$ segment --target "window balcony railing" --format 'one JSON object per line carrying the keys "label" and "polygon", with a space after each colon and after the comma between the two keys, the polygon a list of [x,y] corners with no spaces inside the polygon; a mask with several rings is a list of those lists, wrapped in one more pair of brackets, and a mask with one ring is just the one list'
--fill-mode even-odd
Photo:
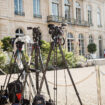
{"label": "window balcony railing", "polygon": [[32,15],[36,18],[42,18],[42,15],[38,14],[34,14]]}
{"label": "window balcony railing", "polygon": [[21,11],[15,11],[15,15],[25,16],[25,13]]}
{"label": "window balcony railing", "polygon": [[89,21],[80,20],[76,19],[69,19],[72,21],[70,23],[73,25],[84,26],[89,27],[91,25],[87,22]]}
{"label": "window balcony railing", "polygon": [[80,20],[71,18],[67,19],[66,19],[63,17],[50,15],[50,16],[47,17],[47,21],[49,22],[53,22],[62,23],[63,22],[73,25],[81,26],[90,27],[90,23],[89,25],[88,21]]}
{"label": "window balcony railing", "polygon": [[62,22],[64,18],[59,16],[51,15],[47,17],[47,22],[54,22],[61,23]]}

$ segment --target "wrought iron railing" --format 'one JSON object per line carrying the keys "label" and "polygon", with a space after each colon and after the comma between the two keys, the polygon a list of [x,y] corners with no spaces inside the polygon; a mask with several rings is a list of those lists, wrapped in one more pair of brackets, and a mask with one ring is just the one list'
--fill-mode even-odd
{"label": "wrought iron railing", "polygon": [[51,15],[47,17],[47,21],[50,22],[55,22],[60,23],[65,22],[69,24],[74,25],[82,26],[89,27],[90,25],[88,21],[80,20],[72,18],[65,19],[64,17],[57,16]]}
{"label": "wrought iron railing", "polygon": [[59,16],[58,16],[51,15],[47,17],[47,21],[50,22],[58,22],[58,23],[63,21],[63,18]]}
{"label": "wrought iron railing", "polygon": [[14,11],[15,15],[25,16],[25,13],[21,11],[15,11],[15,13]]}
{"label": "wrought iron railing", "polygon": [[42,18],[42,15],[38,14],[37,14],[32,15],[36,18]]}

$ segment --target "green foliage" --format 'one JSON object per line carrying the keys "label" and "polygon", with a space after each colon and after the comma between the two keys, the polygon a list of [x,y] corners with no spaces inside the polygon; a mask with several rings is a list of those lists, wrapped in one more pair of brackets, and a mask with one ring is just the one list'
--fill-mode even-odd
{"label": "green foliage", "polygon": [[91,53],[95,53],[97,49],[97,47],[95,43],[90,43],[87,48],[88,48],[88,52]]}
{"label": "green foliage", "polygon": [[73,68],[77,66],[77,59],[73,52],[65,52],[65,57],[69,65],[69,67]]}
{"label": "green foliage", "polygon": [[0,50],[2,47],[2,42],[0,40]]}
{"label": "green foliage", "polygon": [[6,60],[6,56],[4,52],[1,50],[0,51],[0,68],[3,68],[5,65]]}
{"label": "green foliage", "polygon": [[[77,59],[76,58],[72,52],[67,52],[63,49],[64,54],[66,59],[68,63],[68,66],[72,68],[72,67],[76,67],[77,63]],[[41,50],[44,63],[46,63],[48,55],[50,48],[50,43],[46,42],[47,41],[42,41]],[[59,50],[57,50],[57,66],[60,68],[58,69],[65,68],[64,59],[63,61],[62,56]],[[54,68],[53,64],[54,66],[54,51],[52,51],[52,52],[49,63],[48,69],[53,69]]]}
{"label": "green foliage", "polygon": [[50,49],[50,43],[47,42],[43,40],[41,40],[42,45],[41,46],[41,50],[42,52],[46,52],[48,55],[48,53]]}
{"label": "green foliage", "polygon": [[6,51],[11,52],[12,50],[12,45],[10,44],[11,38],[9,37],[5,37],[0,41],[3,43],[2,47],[3,51]]}

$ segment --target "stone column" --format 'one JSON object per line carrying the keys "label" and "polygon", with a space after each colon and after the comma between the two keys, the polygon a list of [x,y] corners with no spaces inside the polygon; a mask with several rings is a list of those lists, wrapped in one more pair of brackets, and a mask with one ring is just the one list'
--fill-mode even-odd
{"label": "stone column", "polygon": [[84,34],[84,48],[85,56],[88,52],[87,48],[89,41],[89,35],[88,34],[90,33],[86,32]]}
{"label": "stone column", "polygon": [[74,0],[73,1],[73,18],[77,19],[76,18],[76,6],[75,5],[76,1]]}
{"label": "stone column", "polygon": [[65,17],[65,9],[64,4],[64,0],[62,0],[62,6],[61,4],[62,8],[62,17]]}
{"label": "stone column", "polygon": [[74,46],[75,52],[74,50],[75,55],[79,55],[79,42],[78,37],[79,33],[77,32],[73,33],[75,34],[74,37],[75,37]]}
{"label": "stone column", "polygon": [[52,0],[48,0],[49,8],[49,15],[52,15]]}

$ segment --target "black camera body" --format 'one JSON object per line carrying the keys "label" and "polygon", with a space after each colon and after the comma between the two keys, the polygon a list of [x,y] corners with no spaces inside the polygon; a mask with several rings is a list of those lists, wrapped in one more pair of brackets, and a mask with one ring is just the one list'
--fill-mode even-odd
{"label": "black camera body", "polygon": [[55,105],[55,104],[53,100],[48,100],[50,101],[46,101],[46,105]]}
{"label": "black camera body", "polygon": [[39,45],[43,44],[41,42],[41,32],[39,28],[40,27],[33,27],[35,28],[29,27],[26,28],[29,30],[33,30],[33,40],[34,42],[39,44]]}
{"label": "black camera body", "polygon": [[49,24],[48,26],[49,30],[49,34],[53,35],[52,36],[53,41],[54,40],[60,37],[61,36],[63,36],[63,26],[56,26],[53,24]]}
{"label": "black camera body", "polygon": [[7,95],[7,90],[2,90],[1,88],[0,93],[0,105],[4,105],[7,104],[8,94]]}
{"label": "black camera body", "polygon": [[22,49],[24,42],[20,41],[18,41],[16,42],[16,46],[20,51]]}
{"label": "black camera body", "polygon": [[67,26],[65,24],[61,24],[61,26],[56,26],[53,24],[49,24],[48,26],[49,30],[49,34],[51,34],[51,36],[54,42],[58,44],[58,43],[62,45],[66,44],[65,43],[65,40],[63,36],[64,32],[63,33],[64,26]]}
{"label": "black camera body", "polygon": [[33,101],[33,104],[31,105],[46,105],[46,102],[43,95],[36,95]]}

